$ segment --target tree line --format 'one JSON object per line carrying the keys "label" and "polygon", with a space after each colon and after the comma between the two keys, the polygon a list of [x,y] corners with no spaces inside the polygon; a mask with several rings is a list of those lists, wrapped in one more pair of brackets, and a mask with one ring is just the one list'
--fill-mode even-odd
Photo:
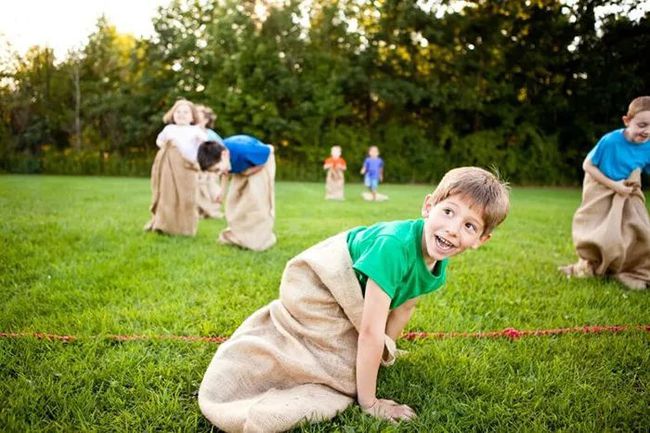
{"label": "tree line", "polygon": [[154,139],[163,126],[161,116],[180,97],[212,107],[218,115],[215,130],[223,136],[246,132],[276,146],[279,178],[302,180],[322,179],[321,165],[331,145],[341,145],[351,170],[358,170],[369,145],[378,145],[386,162],[387,182],[435,182],[451,167],[462,165],[494,166],[513,184],[575,185],[581,178],[581,160],[604,132],[619,127],[630,99],[650,92],[650,12],[643,10],[644,2],[629,1],[573,0],[448,1],[444,0],[287,0],[259,9],[260,0],[177,0],[159,9],[153,20],[154,36],[140,38],[120,33],[103,17],[82,47],[59,61],[50,49],[36,46],[20,57],[4,47],[0,83],[0,170],[7,172],[134,175],[148,175],[156,148]]}

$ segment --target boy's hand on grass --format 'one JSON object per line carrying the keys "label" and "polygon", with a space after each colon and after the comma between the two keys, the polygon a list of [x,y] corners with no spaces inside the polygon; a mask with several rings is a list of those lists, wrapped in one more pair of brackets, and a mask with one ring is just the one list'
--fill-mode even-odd
{"label": "boy's hand on grass", "polygon": [[393,422],[412,419],[416,416],[415,411],[408,406],[399,404],[393,400],[385,399],[376,399],[374,403],[367,407],[361,407],[364,412],[375,417]]}

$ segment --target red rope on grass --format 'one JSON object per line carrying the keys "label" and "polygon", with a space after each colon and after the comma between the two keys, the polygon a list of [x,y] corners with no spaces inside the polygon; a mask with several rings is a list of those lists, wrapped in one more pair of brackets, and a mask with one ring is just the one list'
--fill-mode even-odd
{"label": "red rope on grass", "polygon": [[429,333],[425,332],[411,332],[407,333],[402,337],[408,340],[412,340],[430,338],[438,339],[457,338],[507,338],[511,340],[515,340],[522,337],[535,336],[545,336],[567,334],[587,334],[610,333],[618,333],[630,330],[642,330],[650,333],[650,325],[610,325],[600,326],[596,325],[594,326],[584,326],[568,328],[545,329],[537,330],[519,330],[512,328],[507,328],[501,331],[479,332],[446,332]]}
{"label": "red rope on grass", "polygon": [[[516,340],[523,337],[560,335],[565,334],[588,334],[619,333],[632,330],[639,330],[650,332],[650,325],[609,325],[601,326],[596,325],[592,326],[583,326],[568,328],[528,330],[518,330],[510,327],[500,331],[478,332],[410,332],[403,334],[403,338],[410,341],[422,339],[475,338],[479,339],[488,338],[506,338],[512,340]],[[199,336],[156,335],[152,336],[142,335],[107,335],[101,336],[87,337],[94,339],[104,339],[123,342],[128,341],[176,341],[222,343],[229,337],[219,336]],[[32,338],[65,342],[70,342],[83,339],[75,336],[50,334],[46,333],[10,332],[0,332],[0,338]]]}

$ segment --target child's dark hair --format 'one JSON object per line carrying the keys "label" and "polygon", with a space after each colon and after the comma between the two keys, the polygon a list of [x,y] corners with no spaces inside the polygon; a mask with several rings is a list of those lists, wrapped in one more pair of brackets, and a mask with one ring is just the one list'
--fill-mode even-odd
{"label": "child's dark hair", "polygon": [[200,168],[204,171],[208,169],[221,160],[222,152],[226,149],[224,145],[215,141],[206,141],[201,144],[198,149],[197,158]]}

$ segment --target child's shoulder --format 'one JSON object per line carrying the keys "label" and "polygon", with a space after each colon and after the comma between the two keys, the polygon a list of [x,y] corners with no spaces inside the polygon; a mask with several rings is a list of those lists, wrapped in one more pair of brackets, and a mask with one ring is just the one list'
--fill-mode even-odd
{"label": "child's shoulder", "polygon": [[400,220],[384,222],[379,222],[369,226],[365,226],[357,227],[351,230],[356,236],[359,236],[359,240],[371,241],[375,241],[379,239],[390,242],[394,242],[398,244],[411,242],[408,240],[421,233],[423,224],[423,220],[419,220]]}
{"label": "child's shoulder", "polygon": [[625,140],[624,133],[624,129],[620,128],[620,129],[613,130],[606,133],[601,137],[601,141],[607,141],[612,142],[623,141]]}

